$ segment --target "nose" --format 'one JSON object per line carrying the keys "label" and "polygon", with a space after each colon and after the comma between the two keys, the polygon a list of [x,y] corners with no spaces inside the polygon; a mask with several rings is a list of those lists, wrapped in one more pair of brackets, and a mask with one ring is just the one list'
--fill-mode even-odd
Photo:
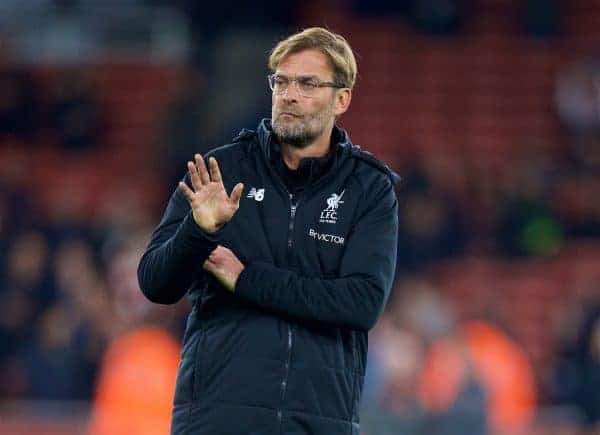
{"label": "nose", "polygon": [[291,81],[281,95],[281,96],[286,102],[291,101],[297,101],[299,96],[297,86],[295,81]]}

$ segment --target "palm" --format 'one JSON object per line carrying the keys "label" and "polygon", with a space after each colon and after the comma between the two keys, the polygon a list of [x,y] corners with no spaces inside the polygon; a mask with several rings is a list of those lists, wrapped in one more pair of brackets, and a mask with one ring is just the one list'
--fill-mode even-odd
{"label": "palm", "polygon": [[237,209],[237,205],[230,200],[224,188],[223,184],[212,182],[194,193],[194,203],[198,203],[198,206],[192,205],[194,219],[202,226],[205,226],[200,223],[205,223],[207,227],[218,227],[229,220]]}
{"label": "palm", "polygon": [[210,170],[210,175],[205,166],[204,161],[198,153],[195,157],[196,163],[188,162],[188,169],[191,181],[194,191],[193,191],[184,183],[179,183],[192,209],[195,222],[204,230],[208,232],[214,232],[230,220],[239,207],[239,203],[244,184],[238,183],[233,189],[230,196],[227,195],[225,188],[223,184],[218,164],[212,156],[209,162]]}

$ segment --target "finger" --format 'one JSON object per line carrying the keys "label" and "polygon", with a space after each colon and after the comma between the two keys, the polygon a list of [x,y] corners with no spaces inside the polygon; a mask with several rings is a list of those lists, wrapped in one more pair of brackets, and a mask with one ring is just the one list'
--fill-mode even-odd
{"label": "finger", "polygon": [[239,203],[241,198],[244,187],[243,183],[238,183],[234,188],[231,193],[230,198],[229,198],[232,203],[235,204],[236,208],[239,207]]}
{"label": "finger", "polygon": [[203,267],[203,269],[211,273],[217,270],[217,266],[214,262],[209,259],[208,259],[204,262]]}
{"label": "finger", "polygon": [[213,252],[218,255],[222,255],[222,254],[227,252],[231,252],[230,249],[222,245],[218,245],[216,249]]}
{"label": "finger", "polygon": [[197,191],[201,189],[202,185],[196,166],[193,162],[189,161],[188,161],[187,165],[191,183],[194,190],[195,191]]}
{"label": "finger", "polygon": [[213,182],[217,182],[221,183],[222,181],[221,173],[216,159],[214,157],[210,157],[209,161],[210,169],[210,173],[211,179]]}
{"label": "finger", "polygon": [[202,184],[202,185],[206,185],[210,182],[210,178],[205,164],[204,160],[200,154],[195,154],[196,168],[197,166],[198,170]]}
{"label": "finger", "polygon": [[208,258],[211,262],[215,263],[219,261],[219,260],[222,256],[222,248],[220,245],[212,251]]}
{"label": "finger", "polygon": [[188,201],[189,202],[191,203],[193,199],[194,192],[189,188],[185,182],[179,182],[179,187],[184,195]]}

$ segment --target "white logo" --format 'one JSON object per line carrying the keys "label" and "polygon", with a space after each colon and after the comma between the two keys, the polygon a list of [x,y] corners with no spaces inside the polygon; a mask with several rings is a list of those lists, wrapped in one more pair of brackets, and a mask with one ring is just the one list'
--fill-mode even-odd
{"label": "white logo", "polygon": [[344,237],[339,236],[331,234],[318,233],[318,232],[311,228],[308,233],[309,236],[317,240],[332,243],[343,245],[344,243]]}
{"label": "white logo", "polygon": [[330,197],[326,199],[327,207],[321,211],[319,222],[322,223],[328,223],[335,224],[337,221],[337,210],[340,204],[345,202],[341,200],[345,192],[345,190],[340,194],[332,193]]}
{"label": "white logo", "polygon": [[264,198],[265,188],[257,189],[253,186],[247,196],[247,198],[254,198],[256,201],[261,202]]}

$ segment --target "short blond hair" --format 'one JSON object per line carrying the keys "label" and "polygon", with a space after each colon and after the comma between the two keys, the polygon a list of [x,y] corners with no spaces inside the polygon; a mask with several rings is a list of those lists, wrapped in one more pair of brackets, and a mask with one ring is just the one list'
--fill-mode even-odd
{"label": "short blond hair", "polygon": [[271,52],[268,65],[270,69],[274,72],[285,57],[291,54],[299,52],[304,50],[315,49],[320,51],[327,56],[333,69],[334,79],[335,83],[352,89],[356,81],[357,71],[357,67],[355,57],[350,46],[344,37],[319,27],[311,27],[292,35],[278,43]]}

